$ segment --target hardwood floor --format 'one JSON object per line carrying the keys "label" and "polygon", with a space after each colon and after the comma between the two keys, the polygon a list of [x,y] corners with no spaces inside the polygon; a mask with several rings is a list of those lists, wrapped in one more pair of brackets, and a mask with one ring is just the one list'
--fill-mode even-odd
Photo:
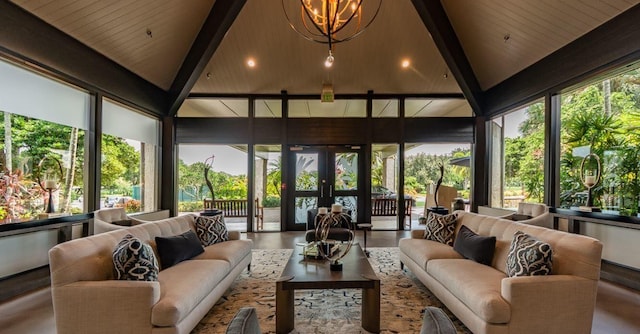
{"label": "hardwood floor", "polygon": [[[594,316],[592,333],[603,334],[625,334],[640,333],[640,291],[628,289],[602,280],[599,285],[595,312]],[[7,334],[56,334],[49,287],[13,299],[0,305],[0,333]],[[270,249],[287,248],[295,248],[296,243],[304,240],[304,232],[284,232],[282,233],[251,233],[242,235],[254,241],[254,248]],[[367,247],[397,247],[398,239],[409,236],[409,231],[370,231],[367,237]],[[362,232],[358,231],[358,241],[362,243]]]}

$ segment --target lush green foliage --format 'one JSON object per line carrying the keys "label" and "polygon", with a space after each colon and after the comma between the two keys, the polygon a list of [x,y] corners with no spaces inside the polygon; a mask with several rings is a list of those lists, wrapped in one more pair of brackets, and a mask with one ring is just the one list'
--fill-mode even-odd
{"label": "lush green foliage", "polygon": [[[574,148],[588,146],[591,152],[598,155],[602,163],[602,181],[593,189],[594,205],[616,210],[625,215],[635,215],[638,211],[640,184],[638,177],[640,150],[640,135],[637,128],[640,123],[640,72],[635,70],[609,80],[610,90],[607,85],[598,83],[587,86],[569,94],[563,95],[562,108],[562,155],[561,174],[562,206],[583,205],[585,188],[582,184],[580,172],[581,157],[574,156]],[[609,100],[610,104],[605,103]]]}
{"label": "lush green foliage", "polygon": [[407,157],[405,161],[405,193],[413,195],[427,191],[427,186],[431,184],[435,185],[440,177],[440,165],[444,166],[443,185],[448,185],[460,190],[466,189],[470,174],[470,169],[467,167],[451,165],[449,162],[455,158],[466,157],[470,155],[470,150],[455,149],[451,153],[443,155],[436,155],[421,153]]}
{"label": "lush green foliage", "polygon": [[[179,189],[187,196],[182,200],[191,201],[201,201],[206,198],[211,198],[210,192],[206,185],[204,174],[205,163],[201,162],[197,162],[187,166],[181,159],[179,162]],[[247,179],[246,175],[239,175],[235,176],[224,172],[210,171],[209,177],[215,191],[216,199],[247,199]]]}
{"label": "lush green foliage", "polygon": [[519,189],[519,191],[508,194],[504,196],[523,195],[526,202],[542,202],[544,198],[544,103],[537,103],[528,107],[525,113],[527,118],[519,125],[519,129],[520,136],[513,138],[505,138],[504,147],[504,158],[505,160],[504,171],[505,186],[509,189]]}
{"label": "lush green foliage", "polygon": [[[562,94],[561,117],[561,168],[560,172],[561,206],[565,207],[583,205],[586,198],[586,189],[581,180],[580,167],[582,156],[573,156],[576,148],[585,147],[599,156],[602,163],[602,181],[594,189],[594,205],[619,210],[621,214],[637,214],[640,189],[638,177],[640,150],[640,72],[635,70],[609,80],[610,90],[601,82],[586,86],[574,91]],[[519,127],[520,136],[505,140],[504,150],[505,158],[504,176],[507,189],[520,189],[527,201],[538,202],[543,201],[544,175],[544,104],[539,103],[529,106],[526,112],[527,118]],[[609,99],[610,105],[605,103]]]}
{"label": "lush green foliage", "polygon": [[[79,209],[70,207],[69,203],[82,195],[84,171],[84,132],[70,127],[46,121],[13,114],[0,113],[0,124],[10,120],[11,133],[5,133],[5,126],[0,127],[0,148],[7,153],[1,158],[2,174],[10,179],[12,175],[20,175],[20,184],[25,189],[36,189],[28,192],[13,192],[13,202],[20,203],[20,210],[7,210],[8,207],[16,208],[15,204],[9,205],[5,203],[0,203],[6,216],[14,218],[31,218],[44,210],[44,198],[38,193],[37,178],[42,171],[37,164],[45,157],[53,157],[60,161],[63,168],[60,185],[58,211],[78,213]],[[101,179],[104,194],[132,195],[132,186],[139,184],[140,154],[122,138],[103,134]],[[9,139],[12,144],[12,152],[6,152],[6,144]],[[10,158],[12,165],[7,167],[6,162]]]}

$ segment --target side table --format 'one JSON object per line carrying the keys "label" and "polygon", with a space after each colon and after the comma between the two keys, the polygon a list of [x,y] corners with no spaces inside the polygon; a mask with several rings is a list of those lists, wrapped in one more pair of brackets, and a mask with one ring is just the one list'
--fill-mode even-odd
{"label": "side table", "polygon": [[357,224],[357,227],[363,230],[364,238],[364,252],[367,257],[371,256],[370,255],[369,251],[367,249],[367,231],[371,230],[372,228],[372,224],[370,223],[359,223],[361,224]]}

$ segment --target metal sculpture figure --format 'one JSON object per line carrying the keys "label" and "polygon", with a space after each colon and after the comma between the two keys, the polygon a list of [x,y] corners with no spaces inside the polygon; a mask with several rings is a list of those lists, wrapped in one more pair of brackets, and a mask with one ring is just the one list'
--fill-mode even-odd
{"label": "metal sculpture figure", "polygon": [[440,174],[440,176],[436,184],[436,186],[434,194],[435,207],[438,208],[439,208],[438,199],[438,192],[442,182],[444,173],[444,166],[443,164],[439,164]]}
{"label": "metal sculpture figure", "polygon": [[212,204],[215,200],[215,195],[213,187],[211,182],[209,179],[209,172],[211,169],[213,165],[215,155],[212,155],[212,156],[206,159],[204,163],[205,164],[204,171],[204,177],[208,188],[209,188],[211,194],[211,198]]}

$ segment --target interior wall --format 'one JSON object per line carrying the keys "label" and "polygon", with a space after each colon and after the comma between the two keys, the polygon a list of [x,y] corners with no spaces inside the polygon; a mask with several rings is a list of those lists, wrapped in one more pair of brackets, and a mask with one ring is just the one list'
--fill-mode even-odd
{"label": "interior wall", "polygon": [[606,260],[634,268],[640,269],[640,243],[636,242],[640,239],[640,230],[600,224],[582,222],[580,225],[580,233],[600,240],[603,244],[603,249],[602,258]]}
{"label": "interior wall", "polygon": [[48,253],[49,249],[56,245],[58,240],[58,235],[57,230],[47,230],[11,236],[0,238],[0,278],[4,278],[28,270],[44,266],[48,264]]}

